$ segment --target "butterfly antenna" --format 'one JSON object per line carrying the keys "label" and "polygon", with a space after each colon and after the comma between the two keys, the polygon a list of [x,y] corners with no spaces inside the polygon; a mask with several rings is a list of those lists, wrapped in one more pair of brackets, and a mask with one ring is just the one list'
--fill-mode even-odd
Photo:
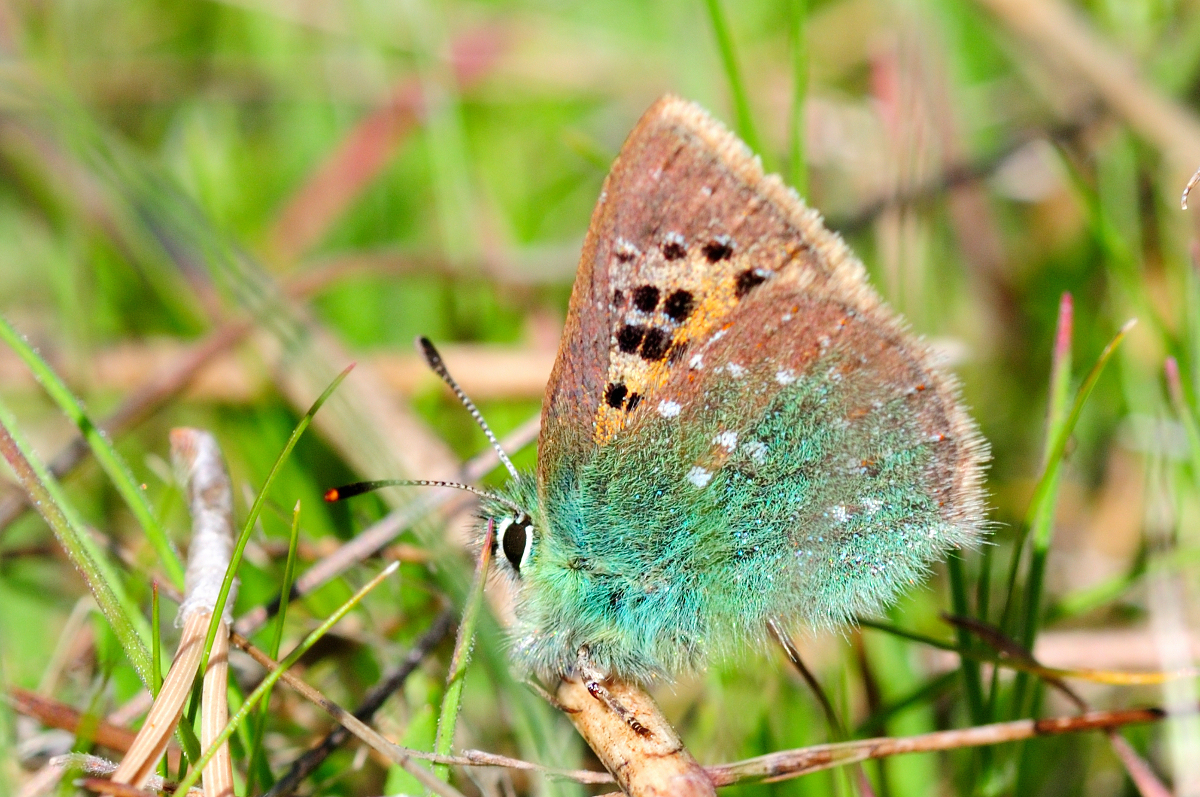
{"label": "butterfly antenna", "polygon": [[523,514],[521,508],[513,502],[501,496],[458,482],[423,480],[377,480],[353,483],[330,489],[324,495],[324,501],[332,503],[384,488],[398,486],[421,486],[453,488],[471,493],[483,498],[497,502],[512,509],[518,514]]}
{"label": "butterfly antenna", "polygon": [[520,481],[519,473],[501,446],[497,438],[475,405],[450,374],[440,354],[428,338],[422,336],[417,339],[418,346],[428,365],[447,384],[487,437],[502,463],[516,481]]}

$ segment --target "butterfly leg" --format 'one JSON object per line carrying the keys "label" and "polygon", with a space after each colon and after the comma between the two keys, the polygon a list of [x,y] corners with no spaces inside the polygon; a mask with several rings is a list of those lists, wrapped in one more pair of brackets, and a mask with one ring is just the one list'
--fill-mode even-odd
{"label": "butterfly leg", "polygon": [[648,738],[652,735],[651,731],[637,719],[635,713],[615,698],[604,684],[608,679],[608,674],[595,667],[591,662],[587,645],[578,650],[576,666],[576,673],[592,697],[602,703],[619,718],[627,724],[630,729],[640,736]]}
{"label": "butterfly leg", "polygon": [[564,704],[542,686],[531,678],[524,678],[523,683],[553,707],[560,711],[570,714],[579,713],[580,709],[573,708]]}

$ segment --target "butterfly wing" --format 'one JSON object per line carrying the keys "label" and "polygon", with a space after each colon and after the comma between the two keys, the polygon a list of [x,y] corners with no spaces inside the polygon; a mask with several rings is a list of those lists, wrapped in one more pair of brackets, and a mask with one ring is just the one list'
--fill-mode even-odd
{"label": "butterfly wing", "polygon": [[538,665],[587,643],[594,659],[614,672],[643,678],[697,663],[716,642],[737,644],[775,618],[817,625],[833,624],[885,601],[949,548],[975,541],[981,525],[981,470],[987,450],[959,401],[957,386],[865,282],[863,267],[778,178],[766,175],[744,146],[696,106],[671,97],[659,101],[638,124],[620,154],[594,215],[570,307],[567,329],[543,410],[538,483],[550,525],[540,586],[525,600],[526,658]]}

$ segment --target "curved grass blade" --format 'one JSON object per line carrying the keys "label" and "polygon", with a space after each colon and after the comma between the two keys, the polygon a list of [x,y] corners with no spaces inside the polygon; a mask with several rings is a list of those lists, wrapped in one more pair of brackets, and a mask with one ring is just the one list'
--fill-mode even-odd
{"label": "curved grass blade", "polygon": [[117,572],[90,536],[83,521],[66,498],[61,488],[18,432],[15,418],[4,404],[0,402],[0,454],[7,460],[21,487],[26,491],[31,503],[44,518],[75,567],[80,573],[142,682],[148,687],[153,682],[149,650],[150,630],[138,607],[127,595]]}
{"label": "curved grass blade", "polygon": [[180,590],[184,587],[184,570],[179,557],[169,540],[127,464],[115,449],[112,443],[92,422],[79,399],[75,396],[57,374],[4,318],[0,316],[0,339],[7,343],[33,373],[39,382],[65,415],[75,424],[101,466],[142,528],[173,585]]}
{"label": "curved grass blade", "polygon": [[296,426],[269,473],[251,508],[230,560],[211,618],[205,640],[204,651],[198,671],[197,678],[206,671],[210,652],[225,611],[225,605],[246,546],[261,511],[270,488],[284,463],[303,433],[307,429],[316,413],[355,366],[353,362],[337,376],[317,399]]}
{"label": "curved grass blade", "polygon": [[[441,706],[434,748],[435,754],[450,755],[467,667],[474,641],[476,624],[483,604],[483,592],[491,562],[494,534],[494,520],[489,518],[471,589],[458,631],[447,680],[447,687]],[[444,765],[436,765],[433,771],[443,780],[448,780],[449,768]]]}
{"label": "curved grass blade", "polygon": [[[1046,458],[1043,472],[1035,489],[1024,525],[1029,529],[1035,529],[1042,537],[1036,535],[1025,599],[1025,621],[1020,641],[1025,648],[1031,649],[1037,632],[1037,617],[1039,613],[1046,558],[1049,547],[1054,505],[1056,501],[1058,481],[1067,444],[1085,404],[1105,367],[1128,332],[1136,322],[1135,318],[1125,323],[1105,348],[1079,388],[1070,412],[1059,428]],[[1045,528],[1040,527],[1039,522],[1044,522]]]}

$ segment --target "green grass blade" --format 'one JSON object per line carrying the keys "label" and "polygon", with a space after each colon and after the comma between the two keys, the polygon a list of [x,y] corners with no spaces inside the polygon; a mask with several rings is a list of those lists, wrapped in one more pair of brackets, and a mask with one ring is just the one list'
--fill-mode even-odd
{"label": "green grass blade", "polygon": [[[1069,292],[1061,296],[1053,353],[1047,414],[1047,423],[1042,457],[1043,479],[1051,461],[1052,449],[1065,419],[1065,410],[1069,397],[1071,362],[1071,342],[1073,326],[1073,304]],[[1010,625],[1017,595],[1017,583],[1025,545],[1033,526],[1027,522],[1021,528],[1013,548],[1009,570],[1006,596],[1000,626],[1009,631],[1013,630]],[[1057,487],[1057,474],[1053,486]]]}
{"label": "green grass blade", "polygon": [[728,80],[734,105],[737,132],[744,142],[756,153],[763,154],[754,125],[747,92],[738,67],[732,35],[719,0],[705,0],[707,9],[717,42],[722,64]]}
{"label": "green grass blade", "polygon": [[212,615],[204,646],[204,654],[197,672],[197,682],[201,679],[207,667],[210,652],[220,623],[223,617],[226,602],[247,543],[263,507],[271,486],[300,437],[310,424],[315,414],[352,370],[355,364],[351,364],[338,375],[312,405],[297,425],[276,460],[251,508],[230,560]]}
{"label": "green grass blade", "polygon": [[399,562],[393,562],[356,592],[320,625],[304,638],[275,669],[271,671],[247,698],[222,731],[191,769],[187,776],[180,781],[175,793],[184,793],[196,783],[203,769],[223,744],[228,740],[284,673],[372,590],[399,568]]}
{"label": "green grass blade", "polygon": [[1036,535],[1041,531],[1037,524],[1042,521],[1052,527],[1053,512],[1057,496],[1057,487],[1067,444],[1085,404],[1109,360],[1136,321],[1130,319],[1118,332],[1105,348],[1079,388],[1069,414],[1061,423],[1046,456],[1042,475],[1035,489],[1024,526],[1035,530],[1034,557],[1026,590],[1025,623],[1020,641],[1026,649],[1032,649],[1037,630],[1037,617],[1040,605],[1045,558],[1049,548],[1050,530],[1046,530],[1041,540]]}
{"label": "green grass blade", "polygon": [[[1047,468],[1053,452],[1051,446],[1058,438],[1067,419],[1070,402],[1070,384],[1072,361],[1073,301],[1070,293],[1064,293],[1061,298],[1051,376],[1045,443],[1043,454],[1043,468]],[[1035,515],[1032,527],[1034,551],[1045,551],[1049,546],[1053,530],[1053,510],[1054,500],[1043,503]],[[1054,482],[1049,489],[1050,494],[1057,494],[1059,472],[1055,471]]]}
{"label": "green grass blade", "polygon": [[[466,673],[475,637],[476,624],[483,605],[483,595],[492,554],[494,534],[494,520],[489,519],[473,581],[458,631],[447,680],[447,687],[441,706],[434,748],[435,753],[448,756],[451,751]],[[449,768],[444,765],[436,765],[433,771],[444,781],[449,779]]]}
{"label": "green grass blade", "polygon": [[[983,724],[987,720],[980,669],[976,662],[963,657],[960,664],[969,713],[974,724]],[[966,582],[961,558],[953,552],[947,559],[947,564],[951,593],[951,598],[954,614],[961,616],[970,616],[970,609],[968,604]],[[955,628],[959,646],[964,649],[973,648],[973,640],[964,629]]]}
{"label": "green grass blade", "polygon": [[124,460],[117,452],[110,441],[94,424],[86,413],[82,404],[55,372],[4,318],[0,316],[0,339],[7,343],[32,372],[49,395],[77,427],[98,461],[140,525],[157,554],[169,578],[176,588],[184,589],[184,569],[177,553],[170,543],[165,531],[155,516],[143,491]]}
{"label": "green grass blade", "polygon": [[152,586],[151,621],[152,655],[152,668],[150,690],[152,697],[156,698],[162,686],[161,649],[161,623],[158,584],[156,580]]}
{"label": "green grass blade", "polygon": [[805,108],[809,77],[809,58],[806,35],[807,19],[807,0],[790,0],[788,7],[789,17],[789,43],[791,52],[793,89],[791,110],[789,118],[789,176],[792,187],[802,196],[807,196],[808,184],[805,138],[806,125]]}
{"label": "green grass blade", "polygon": [[[1135,322],[1130,319],[1118,332],[1105,348],[1077,391],[1070,413],[1060,423],[1045,456],[1043,469],[1029,506],[1023,528],[1035,538],[1023,598],[1024,611],[1019,633],[1013,635],[1025,649],[1032,650],[1038,630],[1046,562],[1052,533],[1053,517],[1061,468],[1067,444],[1085,404],[1105,367]],[[1024,716],[1029,683],[1028,674],[1021,673],[1014,679],[1008,714],[1013,717]],[[1010,578],[1009,607],[1015,592],[1015,572]],[[1012,630],[1002,624],[1002,630],[1007,633]],[[1014,553],[1014,559],[1020,555],[1019,547]]]}
{"label": "green grass blade", "polygon": [[[300,501],[296,502],[293,513],[288,550],[280,592],[279,608],[275,619],[274,632],[267,652],[272,659],[278,659],[295,573],[299,531]],[[252,794],[255,778],[265,776],[262,782],[265,787],[269,787],[270,772],[262,758],[262,743],[268,716],[271,691],[268,689],[262,700],[253,738],[249,746],[250,752],[247,768],[247,778],[246,791]],[[265,771],[260,773],[260,763]]]}
{"label": "green grass blade", "polygon": [[127,595],[117,572],[109,562],[106,555],[91,538],[83,521],[66,498],[61,488],[19,433],[14,417],[5,404],[0,403],[0,454],[5,458],[30,501],[46,521],[75,567],[80,573],[142,682],[148,689],[152,682],[151,659],[149,652],[150,630],[138,607]]}
{"label": "green grass blade", "polygon": [[[162,687],[161,634],[161,620],[158,582],[156,579],[152,585],[151,616],[152,647],[151,654],[152,668],[150,690],[151,696],[156,699]],[[168,767],[168,757],[164,756],[159,764],[160,774],[165,778],[169,776]]]}

